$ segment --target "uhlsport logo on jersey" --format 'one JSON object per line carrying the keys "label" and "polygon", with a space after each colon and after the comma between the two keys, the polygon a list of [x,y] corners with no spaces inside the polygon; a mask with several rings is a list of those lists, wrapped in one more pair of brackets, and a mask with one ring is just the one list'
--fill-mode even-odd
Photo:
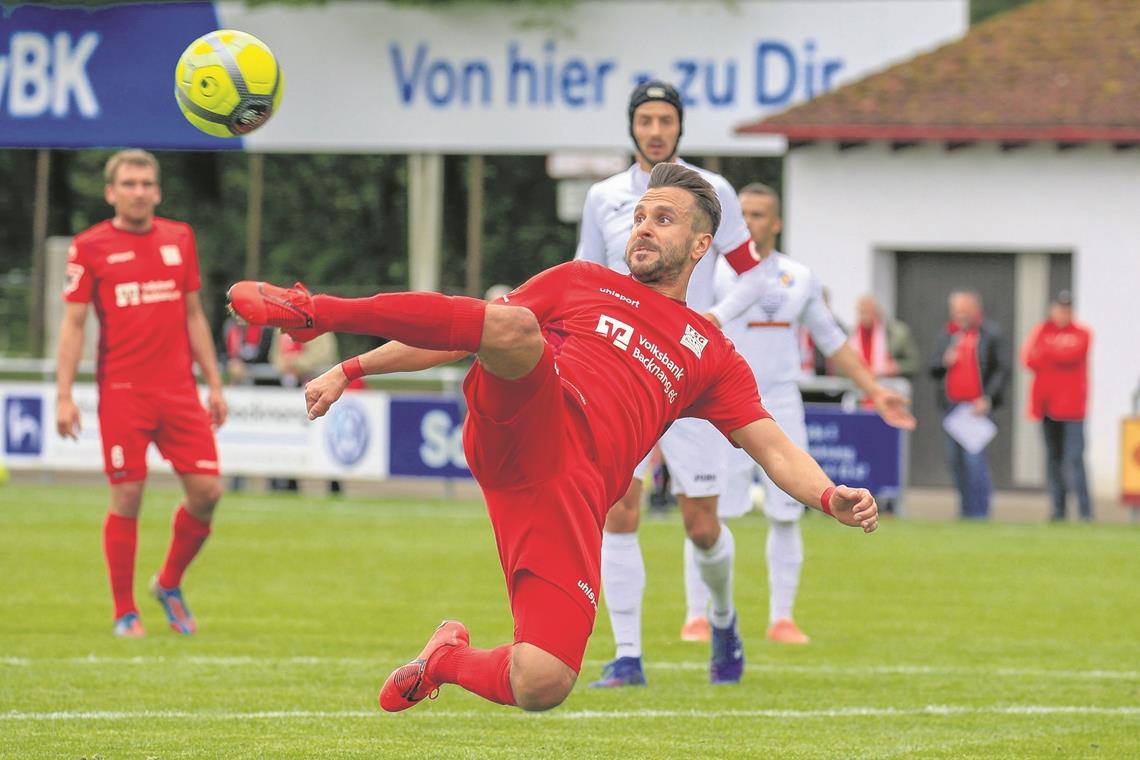
{"label": "uhlsport logo on jersey", "polygon": [[596,332],[612,340],[613,344],[623,350],[628,351],[630,342],[633,336],[633,327],[621,321],[603,314],[600,316],[598,324],[596,328]]}
{"label": "uhlsport logo on jersey", "polygon": [[689,349],[700,359],[704,349],[708,343],[708,339],[702,335],[692,326],[687,324],[683,335],[680,340],[681,345]]}
{"label": "uhlsport logo on jersey", "polygon": [[362,404],[346,396],[333,406],[325,421],[324,438],[327,450],[334,461],[346,467],[350,467],[358,463],[367,452],[370,440],[369,421],[368,415]]}
{"label": "uhlsport logo on jersey", "polygon": [[28,455],[37,455],[42,453],[43,441],[43,400],[38,397],[29,397],[11,396],[6,399],[5,410],[5,450],[7,454]]}

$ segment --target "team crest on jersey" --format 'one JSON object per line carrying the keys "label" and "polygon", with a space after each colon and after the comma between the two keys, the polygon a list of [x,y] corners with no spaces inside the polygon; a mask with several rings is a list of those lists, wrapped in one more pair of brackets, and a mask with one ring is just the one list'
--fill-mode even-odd
{"label": "team crest on jersey", "polygon": [[785,287],[789,287],[793,285],[795,281],[795,279],[792,273],[787,271],[781,271],[779,277],[780,284]]}
{"label": "team crest on jersey", "polygon": [[702,335],[692,326],[687,324],[685,329],[685,333],[680,340],[681,345],[689,349],[700,359],[704,349],[708,343],[708,339]]}
{"label": "team crest on jersey", "polygon": [[160,245],[159,251],[164,263],[168,266],[175,266],[183,264],[179,246],[175,244]]}

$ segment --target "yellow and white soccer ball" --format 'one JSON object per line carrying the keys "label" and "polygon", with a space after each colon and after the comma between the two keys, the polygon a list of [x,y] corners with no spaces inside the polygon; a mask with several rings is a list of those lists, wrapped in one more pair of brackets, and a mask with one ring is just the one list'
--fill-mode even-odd
{"label": "yellow and white soccer ball", "polygon": [[209,134],[220,137],[243,136],[264,124],[280,105],[283,88],[282,73],[275,57],[267,45],[252,35],[241,31],[225,29],[207,33],[190,44],[178,60],[175,73],[175,92],[178,105],[191,124]]}

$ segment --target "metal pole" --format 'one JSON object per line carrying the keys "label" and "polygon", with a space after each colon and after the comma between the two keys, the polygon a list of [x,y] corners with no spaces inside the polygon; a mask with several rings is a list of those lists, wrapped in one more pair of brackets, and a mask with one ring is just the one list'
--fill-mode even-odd
{"label": "metal pole", "polygon": [[467,174],[468,197],[467,210],[466,291],[469,296],[481,297],[483,290],[483,253],[482,238],[484,222],[484,159],[482,155],[473,155],[468,157]]}
{"label": "metal pole", "polygon": [[32,238],[32,268],[30,288],[31,303],[27,349],[32,356],[44,356],[44,342],[45,272],[46,241],[47,233],[51,155],[49,149],[39,149],[37,153]]}
{"label": "metal pole", "polygon": [[264,187],[264,154],[252,153],[249,155],[248,174],[246,242],[245,279],[258,279],[260,267],[261,251],[261,239]]}

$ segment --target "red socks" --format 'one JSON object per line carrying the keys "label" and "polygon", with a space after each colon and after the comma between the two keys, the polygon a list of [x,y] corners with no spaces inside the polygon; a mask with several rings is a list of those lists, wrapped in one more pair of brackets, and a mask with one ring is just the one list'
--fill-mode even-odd
{"label": "red socks", "polygon": [[487,305],[483,300],[461,296],[451,297],[429,292],[379,294],[368,298],[345,299],[324,295],[314,296],[315,312],[314,328],[324,331],[372,335],[395,340],[413,347],[436,350],[463,350],[473,353],[477,352],[482,338],[484,313]]}
{"label": "red socks", "polygon": [[469,647],[448,649],[435,663],[430,664],[430,678],[438,683],[453,683],[492,702],[505,705],[516,705],[510,683],[510,669],[512,645],[506,644],[491,650],[476,649]]}
{"label": "red socks", "polygon": [[175,510],[172,532],[172,539],[164,565],[158,577],[158,582],[161,587],[168,589],[175,588],[180,585],[184,571],[196,555],[211,532],[210,523],[200,520],[188,512],[183,504]]}
{"label": "red socks", "polygon": [[133,592],[133,581],[137,542],[137,519],[124,517],[108,512],[105,520],[103,534],[104,551],[114,602],[114,615],[116,619],[129,612],[137,612]]}

